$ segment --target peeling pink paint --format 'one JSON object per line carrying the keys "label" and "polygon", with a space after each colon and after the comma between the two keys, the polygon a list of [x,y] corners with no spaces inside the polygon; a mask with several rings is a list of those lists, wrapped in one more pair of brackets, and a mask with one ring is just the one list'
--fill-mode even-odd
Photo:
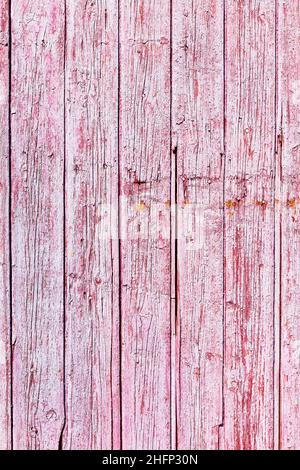
{"label": "peeling pink paint", "polygon": [[121,0],[117,1],[49,0],[46,6],[37,0],[0,0],[0,449],[120,449],[241,450],[298,449],[300,445],[300,373],[300,242],[299,124],[300,120],[300,28],[299,1],[275,0],[196,0]]}

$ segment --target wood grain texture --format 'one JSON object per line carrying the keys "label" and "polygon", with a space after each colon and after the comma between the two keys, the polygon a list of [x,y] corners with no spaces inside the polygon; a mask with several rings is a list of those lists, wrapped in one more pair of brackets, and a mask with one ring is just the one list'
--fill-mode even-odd
{"label": "wood grain texture", "polygon": [[120,0],[120,187],[122,200],[120,206],[121,228],[121,261],[122,355],[122,441],[124,449],[169,449],[171,444],[170,427],[170,290],[171,280],[170,267],[171,263],[170,248],[170,175],[171,171],[170,154],[170,1],[146,0]]}
{"label": "wood grain texture", "polygon": [[273,348],[274,318],[273,306],[274,292],[274,212],[275,72],[275,4],[273,0],[244,2],[230,0],[225,2],[226,37],[225,60],[226,65],[225,76],[226,105],[225,118],[226,165],[225,170],[225,305],[224,372],[224,425],[221,440],[221,447],[227,449],[273,449],[273,370],[274,352]]}
{"label": "wood grain texture", "polygon": [[300,446],[300,403],[299,399],[300,387],[300,262],[299,213],[300,189],[299,167],[300,149],[300,41],[300,1],[288,2],[278,0],[277,4],[278,10],[278,91],[277,114],[277,178],[279,182],[276,197],[281,203],[281,216],[278,220],[278,235],[280,239],[278,259],[280,263],[279,282],[281,289],[279,308],[279,315],[281,328],[280,363],[280,411],[279,415],[280,423],[280,448],[287,450],[298,450]]}
{"label": "wood grain texture", "polygon": [[1,0],[0,3],[0,450],[8,450],[11,446],[11,370],[10,325],[10,282],[9,227],[9,9],[8,0]]}
{"label": "wood grain texture", "polygon": [[172,120],[173,124],[173,151],[177,166],[177,225],[178,229],[177,272],[178,305],[177,318],[177,367],[178,384],[177,397],[177,444],[179,449],[218,449],[219,426],[222,422],[223,317],[223,115],[223,2],[215,0],[190,1],[174,0],[173,5],[173,51],[172,62],[173,80],[172,84],[173,106]]}
{"label": "wood grain texture", "polygon": [[13,438],[15,449],[58,449],[64,420],[63,373],[63,288],[64,284],[63,239],[63,176],[64,156],[63,95],[64,63],[64,3],[58,0],[50,0],[44,5],[37,0],[13,0],[12,5],[12,100],[11,105],[12,159],[12,285],[13,331]]}
{"label": "wood grain texture", "polygon": [[299,183],[300,89],[300,0],[47,0],[0,0],[0,449],[141,449],[230,450],[299,449],[300,445],[300,300]]}
{"label": "wood grain texture", "polygon": [[63,449],[109,449],[119,447],[119,350],[118,341],[119,335],[118,240],[118,52],[118,3],[107,0],[88,1],[82,0],[67,0],[66,91],[66,328],[66,427],[63,439]]}

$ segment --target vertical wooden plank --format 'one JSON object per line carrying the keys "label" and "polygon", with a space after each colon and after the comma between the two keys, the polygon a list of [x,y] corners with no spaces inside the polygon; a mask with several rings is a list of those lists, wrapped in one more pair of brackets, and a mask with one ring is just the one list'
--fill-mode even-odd
{"label": "vertical wooden plank", "polygon": [[62,446],[67,449],[110,449],[119,447],[119,399],[118,395],[119,353],[118,244],[118,196],[118,15],[118,3],[107,0],[86,1],[82,0],[67,0],[66,97],[66,328],[66,427]]}
{"label": "vertical wooden plank", "polygon": [[13,0],[12,5],[12,224],[12,264],[13,350],[13,395],[14,417],[13,428],[15,449],[58,449],[64,420],[63,367],[63,199],[64,133],[63,103],[64,90],[64,3],[59,0],[49,0],[45,5],[37,0]]}
{"label": "vertical wooden plank", "polygon": [[0,3],[0,450],[6,450],[11,448],[11,412],[10,407],[11,403],[10,390],[11,369],[10,356],[10,291],[9,220],[9,4],[7,0],[1,0]]}
{"label": "vertical wooden plank", "polygon": [[122,365],[122,440],[124,449],[170,449],[170,282],[170,175],[171,171],[170,158],[170,2],[154,0],[120,0],[120,185],[122,200],[120,205],[122,238],[121,247]]}
{"label": "vertical wooden plank", "polygon": [[281,202],[281,218],[279,222],[280,250],[280,263],[279,282],[281,286],[281,294],[279,308],[281,315],[281,348],[280,355],[281,359],[280,390],[280,448],[298,450],[300,445],[300,377],[299,373],[300,363],[300,249],[299,223],[300,181],[299,175],[300,161],[300,7],[300,1],[286,2],[278,0],[278,85],[277,148],[277,177],[280,182],[278,196]]}
{"label": "vertical wooden plank", "polygon": [[223,315],[223,118],[224,114],[223,103],[223,2],[216,0],[187,1],[173,0],[173,82],[172,86],[173,104],[173,151],[177,160],[178,268],[178,312],[177,324],[178,346],[178,382],[177,444],[179,449],[217,449],[219,430],[222,420]]}
{"label": "vertical wooden plank", "polygon": [[275,0],[261,0],[238,1],[230,0],[225,2],[226,10],[226,114],[225,229],[225,299],[224,422],[222,446],[228,449],[273,449],[273,367],[274,353],[273,349],[274,265],[274,176],[275,107]]}

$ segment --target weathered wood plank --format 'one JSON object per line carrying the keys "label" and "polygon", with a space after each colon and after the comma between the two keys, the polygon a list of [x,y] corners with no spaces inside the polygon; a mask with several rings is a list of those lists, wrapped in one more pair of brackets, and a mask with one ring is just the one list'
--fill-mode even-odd
{"label": "weathered wood plank", "polygon": [[11,448],[11,386],[10,335],[10,282],[9,227],[9,4],[8,0],[0,0],[0,450],[6,450]]}
{"label": "weathered wood plank", "polygon": [[275,77],[275,0],[251,0],[247,2],[229,0],[225,2],[226,26],[226,84],[225,138],[226,146],[225,191],[225,295],[224,426],[220,445],[228,449],[273,449],[273,368],[274,354],[273,347],[274,257],[274,207]]}
{"label": "weathered wood plank", "polygon": [[[300,1],[273,0],[165,0],[48,0],[46,7],[36,0],[12,0],[11,201],[9,157],[9,1],[0,1],[0,449],[11,448],[11,365],[13,374],[13,433],[15,449],[125,449],[244,449],[299,448],[300,297],[299,216],[300,36]],[[10,215],[12,226],[12,300],[10,296]],[[12,303],[13,365],[11,361],[10,327],[10,299]],[[171,224],[171,205],[177,203],[177,211]],[[119,266],[118,231],[121,235]]]}
{"label": "weathered wood plank", "polygon": [[172,89],[173,93],[173,151],[177,166],[178,262],[178,296],[177,327],[178,343],[177,356],[178,394],[177,432],[179,449],[218,449],[219,426],[222,422],[223,317],[223,119],[224,114],[223,97],[223,3],[217,0],[186,1],[182,0],[173,0],[173,63],[172,67],[173,77]]}
{"label": "weathered wood plank", "polygon": [[64,284],[63,259],[63,211],[64,121],[63,115],[64,67],[64,3],[59,0],[50,0],[45,4],[37,0],[13,0],[12,5],[12,160],[12,295],[13,317],[13,399],[14,413],[13,428],[15,449],[58,449],[64,419],[63,370],[63,289]]}
{"label": "weathered wood plank", "polygon": [[279,281],[281,288],[280,302],[278,306],[281,326],[280,372],[280,448],[285,449],[291,449],[298,450],[300,446],[300,292],[300,252],[299,219],[300,211],[299,207],[300,197],[300,117],[300,4],[299,0],[286,2],[278,0],[278,82],[277,125],[277,171],[276,176],[279,181],[277,197],[281,204],[281,217],[278,221],[279,253],[280,260]]}
{"label": "weathered wood plank", "polygon": [[154,0],[120,0],[120,141],[121,229],[122,233],[121,252],[122,362],[122,440],[124,449],[169,449],[171,444],[170,429],[170,265],[170,119],[170,2]]}
{"label": "weathered wood plank", "polygon": [[119,447],[119,349],[118,340],[119,336],[118,239],[118,73],[118,3],[107,0],[88,1],[84,0],[67,0],[66,95],[66,313],[66,428],[63,439],[63,447],[67,449],[110,449]]}

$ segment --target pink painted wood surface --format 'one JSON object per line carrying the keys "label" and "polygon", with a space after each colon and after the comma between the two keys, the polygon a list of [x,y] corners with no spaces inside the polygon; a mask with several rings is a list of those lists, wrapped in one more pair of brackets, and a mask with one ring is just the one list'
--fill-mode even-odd
{"label": "pink painted wood surface", "polygon": [[66,427],[63,437],[63,449],[110,449],[119,446],[119,350],[118,245],[117,241],[118,193],[118,30],[115,26],[118,21],[117,2],[106,1],[98,2],[87,2],[83,0],[67,0],[66,47],[66,191],[66,413]]}
{"label": "pink painted wood surface", "polygon": [[146,0],[138,2],[131,0],[120,0],[120,151],[121,229],[121,326],[122,442],[124,449],[167,449],[171,447],[170,374],[171,279],[170,226],[170,174],[171,170],[170,153],[170,1]]}
{"label": "pink painted wood surface", "polygon": [[280,430],[280,448],[296,450],[300,448],[300,429],[299,425],[300,413],[300,398],[299,394],[300,386],[300,264],[299,213],[300,189],[299,168],[300,146],[299,136],[300,130],[300,7],[299,1],[291,2],[278,1],[278,43],[277,47],[278,65],[277,129],[277,177],[280,182],[276,196],[281,205],[281,217],[278,221],[279,255],[278,259],[280,263],[279,278],[279,284],[281,288],[279,311],[281,331],[280,338],[280,410],[279,414]]}
{"label": "pink painted wood surface", "polygon": [[9,241],[9,12],[7,0],[1,0],[0,3],[0,450],[6,450],[11,448],[11,380],[11,366],[10,361],[11,357],[10,336],[10,264]]}
{"label": "pink painted wood surface", "polygon": [[63,361],[64,327],[63,319],[64,261],[63,216],[64,212],[63,185],[64,151],[64,91],[64,4],[59,0],[49,0],[46,5],[37,0],[13,0],[12,5],[12,54],[11,71],[12,75],[11,128],[12,137],[11,158],[12,186],[12,238],[13,378],[13,443],[15,449],[58,449],[64,421],[64,380]]}
{"label": "pink painted wood surface", "polygon": [[223,3],[218,1],[203,0],[198,2],[175,0],[173,4],[173,52],[172,59],[173,81],[173,111],[172,115],[173,131],[173,150],[177,168],[177,225],[178,229],[177,276],[178,307],[177,312],[177,385],[177,443],[179,449],[218,449],[219,427],[222,423],[223,318],[223,114]]}
{"label": "pink painted wood surface", "polygon": [[245,2],[229,0],[225,4],[225,21],[226,25],[225,44],[225,150],[226,156],[224,186],[225,220],[225,269],[224,273],[225,313],[224,354],[224,420],[220,442],[222,449],[272,449],[274,444],[273,410],[274,404],[273,375],[274,348],[274,223],[275,105],[275,2],[271,0]]}
{"label": "pink painted wood surface", "polygon": [[34,449],[300,449],[299,409],[300,378],[299,248],[300,0],[73,0],[40,2],[36,0],[0,0],[0,449]]}

